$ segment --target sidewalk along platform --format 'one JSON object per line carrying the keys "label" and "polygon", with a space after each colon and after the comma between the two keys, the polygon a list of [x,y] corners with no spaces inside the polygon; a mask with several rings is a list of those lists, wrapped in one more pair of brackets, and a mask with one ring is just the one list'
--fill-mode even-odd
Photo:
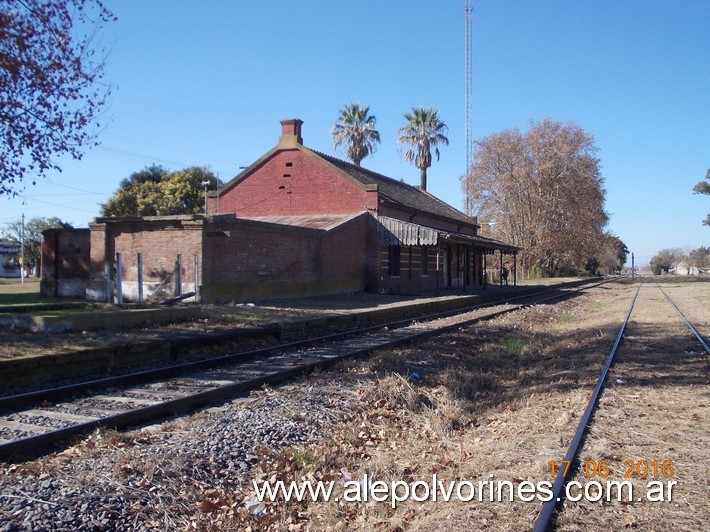
{"label": "sidewalk along platform", "polygon": [[45,314],[7,313],[0,314],[0,326],[7,327],[13,327],[38,332],[46,333],[84,330],[98,328],[128,327],[137,325],[180,321],[202,317],[202,307],[196,306],[157,308],[123,309],[115,310],[91,309],[81,312],[68,312],[57,315]]}

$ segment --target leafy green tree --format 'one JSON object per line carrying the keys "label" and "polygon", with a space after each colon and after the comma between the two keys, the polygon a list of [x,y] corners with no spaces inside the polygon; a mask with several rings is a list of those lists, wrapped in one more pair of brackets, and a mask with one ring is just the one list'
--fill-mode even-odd
{"label": "leafy green tree", "polygon": [[33,268],[40,264],[41,256],[42,234],[46,229],[61,228],[72,229],[72,224],[63,221],[57,217],[49,218],[33,218],[26,222],[23,229],[22,221],[17,221],[7,224],[3,232],[3,237],[13,243],[20,246],[24,240],[24,265],[28,268]]}
{"label": "leafy green tree", "polygon": [[439,118],[437,110],[433,108],[413,107],[410,113],[405,113],[404,118],[408,121],[399,131],[398,145],[408,147],[403,157],[409,162],[413,162],[420,171],[420,185],[422,190],[426,190],[427,182],[427,169],[432,165],[432,147],[438,161],[440,156],[438,145],[443,144],[448,145],[449,141],[445,134],[449,127]]}
{"label": "leafy green tree", "polygon": [[[693,190],[694,194],[710,195],[710,169],[708,169],[704,181],[701,181],[694,186]],[[703,222],[704,225],[710,226],[710,214],[708,214]]]}
{"label": "leafy green tree", "polygon": [[199,214],[204,213],[205,189],[205,181],[209,190],[221,187],[221,181],[208,169],[200,167],[192,167],[181,170],[170,172],[159,166],[153,165],[122,180],[119,187],[109,199],[101,205],[101,216],[145,216]]}
{"label": "leafy green tree", "polygon": [[168,175],[168,171],[158,165],[153,165],[133,174],[129,178],[123,179],[111,198],[101,205],[101,215],[106,216],[116,216],[137,215],[148,216],[157,214],[156,202],[159,198],[158,188],[161,181]]}
{"label": "leafy green tree", "polygon": [[96,54],[93,41],[99,29],[115,18],[99,0],[0,0],[0,195],[17,193],[24,179],[42,177],[49,170],[61,170],[55,158],[64,154],[80,160],[85,148],[94,144],[100,127],[97,121],[104,107],[109,91],[98,83],[103,74],[103,58]]}
{"label": "leafy green tree", "polygon": [[376,146],[380,141],[380,135],[376,129],[376,117],[369,114],[369,106],[361,106],[357,103],[351,103],[340,110],[340,115],[332,130],[331,135],[334,141],[334,149],[339,149],[344,143],[346,147],[346,158],[359,167],[364,158],[376,151]]}

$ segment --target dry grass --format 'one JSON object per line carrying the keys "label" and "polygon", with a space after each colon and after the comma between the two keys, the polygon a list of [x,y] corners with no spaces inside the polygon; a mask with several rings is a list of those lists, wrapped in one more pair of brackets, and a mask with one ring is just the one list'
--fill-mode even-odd
{"label": "dry grass", "polygon": [[[340,479],[344,471],[355,480],[365,477],[385,481],[430,481],[433,474],[440,480],[509,480],[513,482],[551,480],[549,461],[563,458],[634,291],[632,287],[605,289],[559,306],[536,307],[514,317],[501,318],[488,330],[464,330],[437,338],[419,347],[381,353],[367,361],[348,364],[344,387],[355,377],[361,407],[334,429],[331,439],[310,450],[318,459],[304,468],[295,467],[286,478]],[[667,366],[668,373],[661,373],[658,364],[649,370],[649,360],[637,361],[649,374],[636,372],[640,389],[613,389],[602,399],[605,408],[618,402],[620,418],[602,414],[582,458],[609,459],[615,469],[627,457],[672,458],[678,465],[677,481],[684,483],[678,505],[568,505],[558,524],[564,530],[610,530],[626,526],[662,530],[672,529],[675,520],[691,531],[710,517],[706,494],[708,471],[708,423],[699,431],[698,425],[708,418],[706,388],[699,384],[689,387],[682,382],[666,382],[671,374],[690,376],[707,371],[707,361],[697,357],[698,368]],[[484,530],[531,530],[541,504],[536,502],[403,502],[394,509],[388,503],[327,503],[322,501],[293,507],[275,503],[268,509],[268,518],[242,520],[258,529],[287,529],[296,525],[318,530],[444,530],[473,527]],[[676,394],[675,406],[651,424],[651,413],[670,403],[667,394]],[[667,358],[662,346],[653,346],[659,363]],[[628,409],[629,400],[641,406],[639,413]],[[687,499],[687,492],[694,490],[697,496]],[[616,371],[624,374],[628,370],[620,365]]]}
{"label": "dry grass", "polygon": [[[433,474],[442,482],[499,480],[513,482],[551,480],[549,462],[563,458],[634,291],[633,287],[598,288],[591,294],[554,306],[542,305],[497,320],[486,329],[466,328],[411,347],[379,352],[375,356],[342,364],[339,372],[322,373],[309,379],[309,385],[351,394],[351,410],[327,430],[328,436],[317,444],[276,450],[259,449],[257,464],[238,492],[214,490],[204,472],[187,470],[177,457],[157,461],[123,452],[121,437],[104,437],[94,452],[105,452],[108,446],[116,452],[112,475],[139,490],[146,477],[160,487],[160,498],[151,509],[184,524],[186,516],[201,529],[306,530],[432,530],[475,529],[499,531],[531,529],[541,506],[539,502],[478,502],[408,501],[397,504],[344,502],[345,481],[368,478],[381,481],[431,482]],[[708,359],[697,354],[688,354],[690,342],[673,324],[677,318],[661,309],[664,300],[650,293],[649,309],[636,315],[625,345],[628,349],[613,371],[615,381],[602,397],[601,408],[582,454],[582,460],[608,460],[615,474],[623,469],[625,460],[672,459],[678,484],[674,503],[567,504],[558,524],[561,530],[614,530],[623,528],[703,530],[710,516],[707,493],[709,473]],[[244,500],[254,495],[250,480],[319,480],[336,482],[334,494],[342,499],[338,502],[269,503],[261,516],[252,515],[244,506]],[[707,324],[707,301],[710,285],[694,285],[687,294],[674,287],[686,311]],[[276,389],[268,393],[293,394],[289,389]],[[170,431],[190,430],[178,422]]]}
{"label": "dry grass", "polygon": [[[594,504],[582,501],[568,504],[559,520],[559,530],[630,528],[653,530],[704,530],[710,515],[710,501],[708,497],[710,464],[707,447],[710,437],[710,400],[707,389],[710,378],[707,355],[702,355],[697,344],[660,292],[655,287],[643,287],[639,297],[639,311],[635,313],[624,346],[614,367],[612,380],[602,398],[593,428],[581,454],[580,462],[607,460],[611,473],[608,478],[612,480],[630,480],[634,487],[634,498]],[[664,287],[688,316],[696,318],[695,325],[704,326],[710,316],[706,304],[710,291],[686,287]],[[647,482],[662,482],[667,495],[668,481],[677,482],[672,491],[673,500],[668,502],[650,502],[646,500]],[[583,471],[577,474],[577,481],[585,481],[585,475]],[[672,464],[672,477],[669,468],[663,469],[663,463]]]}
{"label": "dry grass", "polygon": [[[367,477],[388,483],[397,480],[430,482],[434,473],[442,482],[499,480],[515,482],[549,480],[549,461],[563,456],[605,356],[599,356],[599,346],[608,346],[611,334],[609,320],[621,319],[629,296],[604,298],[604,319],[597,317],[599,303],[588,298],[566,302],[562,307],[536,307],[518,315],[499,319],[492,329],[466,329],[434,339],[420,346],[379,353],[370,359],[344,365],[343,387],[356,382],[360,407],[334,429],[331,438],[310,450],[319,459],[303,468],[287,465],[285,479],[342,479],[344,472],[355,481]],[[297,524],[320,530],[372,529],[381,530],[446,530],[476,523],[476,528],[491,530],[522,530],[531,528],[540,507],[539,502],[402,502],[395,509],[386,503],[309,502],[298,505],[273,503],[264,517],[239,521],[259,529],[284,529]],[[275,472],[273,459],[262,466],[260,479],[273,478]],[[344,487],[340,482],[335,493],[342,496]],[[579,321],[593,325],[580,331]],[[579,319],[559,318],[576,314]]]}

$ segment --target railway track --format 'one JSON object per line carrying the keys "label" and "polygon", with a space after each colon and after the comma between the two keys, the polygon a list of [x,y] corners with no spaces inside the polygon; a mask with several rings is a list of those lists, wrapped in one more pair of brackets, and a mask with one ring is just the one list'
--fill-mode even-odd
{"label": "railway track", "polygon": [[563,300],[603,283],[571,289],[560,289],[478,306],[452,313],[436,314],[364,329],[258,350],[235,353],[212,359],[148,371],[0,398],[0,458],[5,459],[34,454],[47,446],[100,427],[121,428],[149,422],[229,398],[264,385],[282,382],[292,377],[331,365],[343,359],[419,340],[535,305]]}
{"label": "railway track", "polygon": [[[589,471],[580,470],[580,452],[590,429],[593,425],[593,419],[606,385],[609,380],[609,374],[617,359],[619,353],[623,351],[623,340],[634,312],[642,289],[658,290],[666,301],[672,306],[685,328],[688,343],[693,344],[700,353],[710,354],[710,348],[706,340],[697,329],[684,314],[681,309],[665,290],[658,284],[650,284],[641,282],[638,286],[627,313],[619,330],[605,364],[578,425],[564,459],[561,463],[572,465],[568,468],[564,467],[559,468],[552,487],[552,496],[543,506],[535,522],[534,531],[541,532],[556,529],[559,516],[565,502],[566,491],[565,486],[573,478],[584,480],[590,477]],[[632,521],[623,526],[632,527],[638,526]],[[648,460],[639,460],[639,464],[643,463],[646,468]],[[636,462],[627,459],[624,463],[633,462],[632,469]],[[693,350],[685,352],[695,354]],[[628,505],[636,501],[627,501]],[[640,413],[644,418],[647,413]],[[585,467],[593,460],[585,463]],[[668,468],[668,463],[662,463]],[[679,365],[682,360],[676,361]],[[598,461],[593,463],[598,466]]]}

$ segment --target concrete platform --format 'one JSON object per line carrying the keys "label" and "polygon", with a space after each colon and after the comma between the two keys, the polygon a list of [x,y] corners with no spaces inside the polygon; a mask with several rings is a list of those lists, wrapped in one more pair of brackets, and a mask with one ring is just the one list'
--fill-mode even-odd
{"label": "concrete platform", "polygon": [[[42,384],[69,378],[93,378],[119,373],[129,368],[149,364],[166,364],[177,357],[182,350],[197,346],[212,346],[240,341],[249,338],[264,339],[268,337],[289,341],[382,324],[400,319],[411,319],[425,314],[453,311],[483,303],[534,293],[551,288],[544,285],[519,287],[490,287],[472,294],[449,293],[431,297],[373,297],[369,302],[367,297],[348,300],[347,296],[318,302],[318,298],[280,302],[281,307],[322,309],[322,315],[301,319],[286,320],[257,327],[224,329],[216,332],[174,332],[163,334],[157,339],[128,342],[124,340],[113,340],[99,347],[70,349],[49,354],[23,355],[0,360],[0,381],[17,387]],[[200,315],[201,307],[195,306],[164,309],[141,309],[108,311],[99,316],[95,313],[77,313],[68,320],[67,316],[25,316],[39,331],[46,331],[70,321],[73,327],[112,326],[144,322],[149,317],[171,321],[193,318]],[[569,287],[589,281],[584,280],[561,284]]]}

